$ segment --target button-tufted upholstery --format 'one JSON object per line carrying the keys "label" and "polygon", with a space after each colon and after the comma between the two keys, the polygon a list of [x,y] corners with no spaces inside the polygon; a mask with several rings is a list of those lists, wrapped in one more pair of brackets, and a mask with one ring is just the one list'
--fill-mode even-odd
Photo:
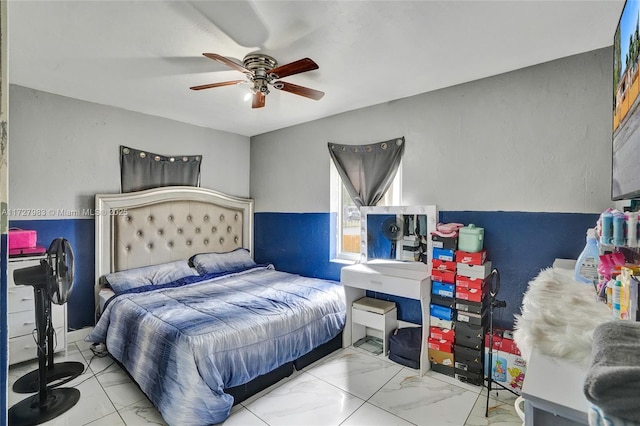
{"label": "button-tufted upholstery", "polygon": [[126,214],[114,216],[114,230],[113,241],[118,242],[113,248],[113,270],[117,271],[136,267],[162,263],[187,258],[194,254],[206,252],[225,252],[243,246],[243,211],[214,205],[198,201],[169,201],[147,206],[128,208]]}

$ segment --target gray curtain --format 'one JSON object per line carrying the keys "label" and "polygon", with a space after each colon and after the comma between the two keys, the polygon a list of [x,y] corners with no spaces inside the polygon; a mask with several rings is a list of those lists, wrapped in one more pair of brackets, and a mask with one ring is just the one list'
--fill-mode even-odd
{"label": "gray curtain", "polygon": [[120,145],[121,187],[121,193],[130,192],[165,186],[177,186],[181,185],[192,186],[199,186],[200,180],[201,155],[187,155],[165,156]]}
{"label": "gray curtain", "polygon": [[328,144],[330,154],[346,188],[354,202],[358,206],[374,206],[381,200],[393,181],[403,155],[406,140],[402,137],[383,142],[364,145],[343,145],[332,143]]}

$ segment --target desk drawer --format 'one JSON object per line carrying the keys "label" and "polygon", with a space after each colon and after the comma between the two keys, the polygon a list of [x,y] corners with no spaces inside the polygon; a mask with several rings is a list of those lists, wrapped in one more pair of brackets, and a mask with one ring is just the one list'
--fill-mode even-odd
{"label": "desk drawer", "polygon": [[345,270],[347,268],[343,269],[341,280],[344,285],[358,288],[400,296],[408,298],[420,300],[420,295],[421,281],[416,280],[380,274],[352,272]]}
{"label": "desk drawer", "polygon": [[34,312],[34,294],[33,287],[29,286],[17,286],[15,287],[9,287],[8,292],[8,299],[7,301],[9,314],[17,312],[29,311]]}

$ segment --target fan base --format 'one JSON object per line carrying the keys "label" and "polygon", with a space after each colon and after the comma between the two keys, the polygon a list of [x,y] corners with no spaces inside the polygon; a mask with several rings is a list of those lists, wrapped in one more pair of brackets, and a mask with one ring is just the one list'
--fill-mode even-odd
{"label": "fan base", "polygon": [[8,412],[8,423],[13,426],[24,426],[41,424],[54,418],[62,414],[70,409],[79,401],[80,395],[80,391],[74,388],[60,388],[48,390],[45,403],[40,403],[39,394],[34,395],[19,402],[10,408]]}
{"label": "fan base", "polygon": [[[84,372],[84,364],[77,362],[63,362],[59,363],[54,363],[52,367],[47,367],[46,376],[48,388],[54,388],[62,385],[76,378]],[[16,393],[34,393],[39,391],[39,368],[20,377],[14,384],[12,390]]]}

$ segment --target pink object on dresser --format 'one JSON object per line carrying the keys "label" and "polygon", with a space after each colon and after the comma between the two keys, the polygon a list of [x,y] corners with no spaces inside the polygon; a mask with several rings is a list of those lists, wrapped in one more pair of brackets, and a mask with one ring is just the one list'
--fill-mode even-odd
{"label": "pink object on dresser", "polygon": [[37,238],[37,234],[35,230],[10,229],[8,232],[8,250],[16,249],[20,249],[31,248],[36,246]]}

